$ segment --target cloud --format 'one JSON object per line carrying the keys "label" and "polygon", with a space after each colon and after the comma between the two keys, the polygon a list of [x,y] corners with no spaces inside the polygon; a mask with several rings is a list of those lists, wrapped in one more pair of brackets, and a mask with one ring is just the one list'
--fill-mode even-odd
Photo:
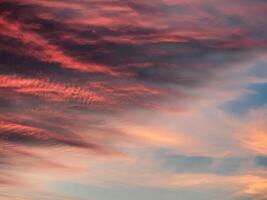
{"label": "cloud", "polygon": [[266,114],[265,107],[264,105],[263,107],[256,109],[252,110],[247,120],[247,122],[245,126],[241,127],[238,131],[238,137],[244,147],[250,150],[255,153],[261,154],[262,155],[266,155],[267,151],[266,150],[266,138],[267,140],[266,129],[265,120]]}
{"label": "cloud", "polygon": [[256,162],[259,166],[266,167],[267,167],[267,157],[262,156],[258,156],[257,158],[256,156]]}
{"label": "cloud", "polygon": [[255,163],[253,157],[224,157],[220,158],[203,156],[198,156],[176,155],[169,155],[165,153],[162,155],[160,155],[158,159],[163,161],[165,167],[170,169],[177,173],[207,173],[221,175],[226,175],[224,176],[232,175],[248,173],[251,169],[255,169]]}
{"label": "cloud", "polygon": [[[190,187],[197,185],[215,184],[217,178],[224,178],[223,174],[232,174],[221,185],[242,183],[250,185],[244,190],[251,195],[265,189],[265,179],[257,175],[233,175],[248,161],[239,154],[252,151],[257,154],[266,154],[264,116],[256,123],[252,122],[244,127],[242,122],[216,108],[219,104],[236,98],[246,90],[246,84],[266,81],[262,70],[250,72],[254,64],[266,58],[266,9],[264,1],[196,0],[187,1],[157,0],[150,2],[114,0],[89,1],[85,0],[74,1],[20,0],[9,1],[0,0],[0,142],[1,146],[0,159],[0,184],[10,186],[15,179],[26,182],[25,176],[30,183],[43,187],[57,179],[65,180],[69,178],[76,181],[70,174],[86,177],[91,175],[93,184],[102,180],[128,182],[145,185],[160,186],[167,184],[171,175],[167,166],[162,175],[150,172],[163,166],[153,162],[150,154],[141,156],[140,152],[156,152],[161,149],[174,152],[175,158],[167,158],[167,163],[183,174],[171,179],[171,183],[177,187],[184,186],[178,180],[184,180],[184,185]],[[11,196],[6,198],[49,199],[63,198],[28,193],[23,196]],[[264,166],[264,158],[257,155],[256,164]],[[235,129],[241,124],[241,134],[234,138]],[[229,158],[221,158],[222,155],[236,155]],[[129,175],[127,166],[134,172]],[[147,162],[140,161],[147,156]],[[114,169],[106,168],[114,165]],[[87,182],[83,179],[78,181]]]}

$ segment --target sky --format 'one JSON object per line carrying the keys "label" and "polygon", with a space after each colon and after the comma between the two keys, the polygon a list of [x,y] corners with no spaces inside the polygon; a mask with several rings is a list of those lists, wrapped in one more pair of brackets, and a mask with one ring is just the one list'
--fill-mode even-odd
{"label": "sky", "polygon": [[267,1],[262,0],[80,0],[0,0],[0,200],[203,200],[267,200],[267,9]]}

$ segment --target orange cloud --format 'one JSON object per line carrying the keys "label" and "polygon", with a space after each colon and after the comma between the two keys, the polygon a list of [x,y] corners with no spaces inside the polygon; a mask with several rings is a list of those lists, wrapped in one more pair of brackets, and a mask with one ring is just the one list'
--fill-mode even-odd
{"label": "orange cloud", "polygon": [[244,134],[246,134],[245,136],[241,136],[240,135],[242,144],[247,148],[258,153],[267,155],[267,132],[260,127],[249,127]]}
{"label": "orange cloud", "polygon": [[261,107],[263,108],[253,110],[250,114],[248,118],[245,123],[241,124],[240,128],[238,129],[237,136],[238,141],[240,142],[243,147],[255,153],[260,154],[267,155],[267,133],[266,118],[266,114],[265,107]]}
{"label": "orange cloud", "polygon": [[95,92],[84,89],[80,87],[70,86],[44,79],[27,78],[17,77],[19,76],[0,75],[0,88],[6,88],[15,90],[18,94],[29,94],[34,96],[41,97],[47,100],[60,102],[63,101],[76,101],[81,104],[88,105],[100,103],[108,103],[108,100],[104,97],[95,93]]}

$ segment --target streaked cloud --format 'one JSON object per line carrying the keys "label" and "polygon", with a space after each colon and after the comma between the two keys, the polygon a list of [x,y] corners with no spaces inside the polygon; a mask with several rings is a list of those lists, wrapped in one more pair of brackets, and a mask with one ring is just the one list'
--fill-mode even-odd
{"label": "streaked cloud", "polygon": [[[229,0],[194,0],[186,1],[164,0],[147,1],[117,0],[65,0],[61,1],[37,0],[0,0],[0,186],[0,198],[13,199],[47,200],[52,199],[71,199],[102,200],[105,196],[93,196],[77,193],[83,187],[97,191],[96,187],[110,188],[115,193],[115,187],[122,186],[143,189],[139,198],[146,198],[146,190],[151,189],[150,194],[158,190],[172,190],[184,195],[190,200],[196,198],[181,191],[191,189],[195,195],[204,188],[203,199],[212,198],[213,194],[223,190],[219,199],[264,199],[267,188],[266,169],[267,138],[265,121],[266,117],[266,102],[265,87],[267,80],[266,63],[267,25],[265,20],[267,5],[265,1],[237,0],[233,2]],[[59,189],[68,184],[80,185],[73,192]],[[171,200],[178,195],[164,197]],[[118,199],[126,197],[120,194]]]}

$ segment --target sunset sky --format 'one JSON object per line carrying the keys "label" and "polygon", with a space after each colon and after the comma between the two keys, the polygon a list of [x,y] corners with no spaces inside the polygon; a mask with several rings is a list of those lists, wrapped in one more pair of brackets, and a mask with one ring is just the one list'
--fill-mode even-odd
{"label": "sunset sky", "polygon": [[267,200],[267,0],[0,0],[0,200]]}

